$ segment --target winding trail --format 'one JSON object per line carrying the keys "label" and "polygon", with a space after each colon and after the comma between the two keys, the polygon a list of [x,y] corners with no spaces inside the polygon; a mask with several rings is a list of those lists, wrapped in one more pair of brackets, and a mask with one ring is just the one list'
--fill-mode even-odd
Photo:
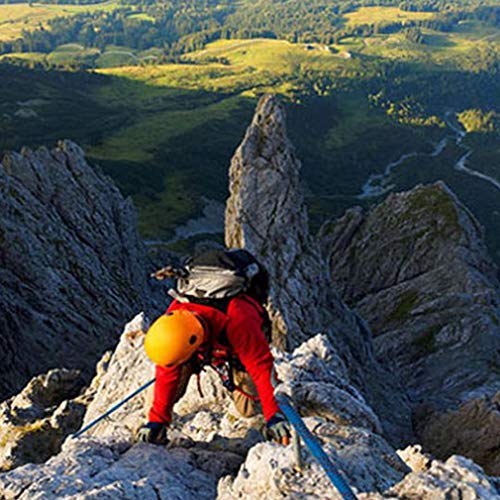
{"label": "winding trail", "polygon": [[[355,197],[358,199],[364,199],[383,195],[395,188],[395,184],[391,184],[391,176],[393,169],[401,165],[407,160],[418,156],[435,158],[441,154],[445,149],[448,143],[449,136],[447,135],[437,144],[433,152],[427,153],[412,152],[403,154],[400,158],[388,164],[382,174],[371,174],[368,179],[362,187],[362,192]],[[448,128],[455,133],[455,144],[466,151],[454,165],[455,170],[469,175],[490,183],[496,188],[500,190],[500,181],[493,177],[487,175],[475,170],[469,168],[465,165],[474,150],[463,144],[463,139],[467,133],[457,122],[453,122],[452,119],[455,115],[452,111],[446,111],[444,120]]]}

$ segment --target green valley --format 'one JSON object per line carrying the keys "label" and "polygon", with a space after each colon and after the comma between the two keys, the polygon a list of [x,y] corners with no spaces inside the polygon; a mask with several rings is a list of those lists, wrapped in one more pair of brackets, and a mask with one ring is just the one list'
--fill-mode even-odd
{"label": "green valley", "polygon": [[[410,188],[416,183],[444,179],[485,225],[492,254],[500,262],[500,237],[494,229],[500,224],[500,192],[493,181],[500,181],[500,128],[498,122],[500,47],[499,8],[482,1],[438,2],[333,3],[261,2],[146,2],[69,6],[94,10],[47,24],[43,31],[24,29],[20,40],[4,45],[0,73],[0,149],[16,149],[23,145],[53,144],[60,137],[75,139],[85,148],[90,159],[111,175],[126,194],[132,195],[138,207],[141,233],[148,239],[169,240],[177,226],[202,213],[204,197],[221,201],[227,196],[227,169],[230,157],[241,140],[258,97],[266,92],[279,93],[287,103],[290,135],[303,162],[303,176],[314,230],[328,217],[337,216],[353,205],[370,206],[392,191]],[[11,9],[23,3],[0,6]],[[96,10],[107,5],[108,12]]]}

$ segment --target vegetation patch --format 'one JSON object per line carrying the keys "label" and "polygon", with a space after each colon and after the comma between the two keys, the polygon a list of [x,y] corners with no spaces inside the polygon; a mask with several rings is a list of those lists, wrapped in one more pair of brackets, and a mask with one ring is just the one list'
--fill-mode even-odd
{"label": "vegetation patch", "polygon": [[347,19],[347,26],[370,25],[384,23],[389,23],[400,22],[405,23],[410,21],[432,19],[436,14],[432,12],[424,12],[406,11],[396,7],[373,6],[375,7],[362,7],[353,12],[348,13],[343,16]]}
{"label": "vegetation patch", "polygon": [[434,325],[421,334],[412,341],[412,344],[417,348],[417,352],[419,356],[427,355],[437,351],[436,340],[437,335],[443,327],[443,325]]}
{"label": "vegetation patch", "polygon": [[387,323],[395,323],[393,322],[401,323],[410,317],[412,311],[415,306],[418,302],[419,298],[419,291],[411,289],[404,292],[400,295],[399,301],[387,318]]}
{"label": "vegetation patch", "polygon": [[467,132],[494,132],[495,130],[499,131],[500,119],[500,115],[493,111],[484,112],[479,109],[471,109],[460,112],[457,116],[459,121]]}
{"label": "vegetation patch", "polygon": [[11,41],[20,38],[24,32],[42,28],[47,30],[49,21],[58,17],[70,17],[78,14],[98,11],[109,12],[118,7],[118,2],[114,0],[110,0],[102,3],[83,5],[72,5],[62,4],[58,5],[35,3],[16,3],[0,5],[0,41]]}

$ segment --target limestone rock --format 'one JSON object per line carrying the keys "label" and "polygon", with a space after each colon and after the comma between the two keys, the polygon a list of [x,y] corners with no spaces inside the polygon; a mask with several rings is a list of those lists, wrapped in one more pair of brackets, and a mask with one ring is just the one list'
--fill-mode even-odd
{"label": "limestone rock", "polygon": [[[320,499],[329,498],[342,498],[334,489],[319,465],[309,454],[304,452],[304,465],[302,471],[297,471],[292,447],[285,448],[271,443],[261,443],[252,448],[234,481],[227,478],[219,483],[219,499],[224,500],[243,498],[251,500],[261,498],[271,499],[296,498]],[[327,424],[316,418],[305,418],[306,423],[310,429],[321,442],[326,452],[339,469],[343,471],[350,486],[359,493],[369,493],[373,495],[384,491],[401,480],[409,470],[383,439],[365,430],[353,427],[340,427],[333,424]]]}
{"label": "limestone rock", "polygon": [[[93,380],[87,392],[92,399],[85,415],[83,427],[104,413],[110,408],[124,399],[130,394],[154,378],[154,366],[146,356],[143,347],[144,334],[148,327],[149,322],[143,312],[126,325],[116,349],[111,356],[106,355],[99,365],[96,376]],[[89,435],[112,436],[120,436],[124,439],[130,439],[132,435],[145,418],[145,406],[147,392],[145,390],[89,431]]]}
{"label": "limestone rock", "polygon": [[[69,500],[98,499],[158,500],[211,499],[215,498],[217,483],[217,478],[197,467],[192,451],[184,449],[170,449],[144,444],[131,447],[129,442],[106,439],[83,438],[79,440],[70,440],[66,442],[61,453],[40,466],[27,465],[0,478],[0,495],[7,500],[22,500],[64,498]],[[212,453],[212,463],[217,459]]]}
{"label": "limestone rock", "polygon": [[401,459],[410,467],[413,472],[420,472],[427,471],[430,467],[434,458],[430,454],[423,452],[421,445],[412,445],[402,450],[398,450],[397,452]]}
{"label": "limestone rock", "polygon": [[444,463],[434,459],[427,472],[413,472],[405,477],[399,484],[388,490],[388,494],[404,500],[432,500],[442,499],[500,500],[500,493],[493,480],[487,477],[482,469],[470,460],[460,456],[452,456]]}
{"label": "limestone rock", "polygon": [[[309,419],[305,421],[320,439],[337,466],[344,471],[348,481],[359,499],[374,500],[390,499],[409,500],[436,500],[445,499],[500,500],[500,489],[493,478],[489,478],[480,467],[464,457],[454,456],[443,462],[422,453],[418,447],[411,447],[399,453],[414,470],[408,474],[406,466],[394,458],[391,450],[386,449],[384,443],[366,433],[364,437],[351,427],[344,428],[345,434],[333,446],[328,444],[329,435],[321,426],[315,428],[315,419]],[[255,500],[262,498],[275,500],[287,498],[308,499],[330,499],[341,500],[341,496],[333,488],[317,465],[309,459],[306,460],[305,469],[301,475],[294,467],[295,463],[291,449],[278,447],[272,444],[259,444],[252,449],[235,479],[227,477],[218,482],[218,498],[222,500],[242,499]],[[339,439],[338,428],[333,433]],[[402,480],[397,479],[406,473]]]}
{"label": "limestone rock", "polygon": [[28,149],[6,155],[0,164],[0,328],[0,361],[2,365],[2,376],[0,380],[0,401],[20,390],[32,376],[60,366],[81,369],[88,378],[103,351],[114,346],[121,327],[133,313],[152,306],[154,293],[148,280],[148,265],[144,248],[136,232],[136,214],[130,199],[124,199],[111,180],[87,163],[81,149],[72,142],[64,141],[51,151],[43,147],[34,152]]}
{"label": "limestone rock", "polygon": [[[79,439],[68,438],[60,453],[42,465],[26,465],[0,477],[0,495],[9,498],[50,498],[56,495],[67,498],[147,498],[156,490],[160,498],[215,498],[218,480],[223,476],[236,474],[241,463],[245,463],[233,485],[225,478],[220,489],[221,498],[227,498],[227,490],[237,495],[253,486],[245,479],[246,469],[258,471],[262,478],[255,485],[255,492],[265,491],[273,476],[275,456],[283,456],[283,468],[292,467],[293,454],[290,450],[270,444],[258,444],[262,439],[260,434],[261,418],[244,419],[235,412],[231,400],[218,378],[204,371],[201,380],[203,399],[198,392],[196,378],[192,377],[185,397],[176,405],[174,422],[169,432],[170,444],[167,451],[152,445],[132,446],[132,433],[144,420],[144,397],[138,396]],[[316,336],[291,353],[276,351],[278,374],[291,388],[298,408],[312,414],[317,407],[320,415],[306,418],[311,430],[323,441],[329,454],[341,462],[349,479],[363,491],[380,492],[401,480],[408,469],[387,442],[376,433],[381,424],[360,393],[348,385],[344,379],[346,368],[325,336]],[[127,334],[144,328],[145,318],[140,314],[127,327],[114,354],[99,366],[98,373],[86,395],[93,400],[84,419],[86,424],[136,389],[151,375],[151,365],[145,358],[141,337],[137,335],[131,340]],[[317,492],[318,498],[331,488],[318,466],[308,459],[309,466],[303,475],[297,473],[289,488],[293,491]],[[278,483],[288,491],[284,476]],[[193,475],[193,483],[187,483],[188,472]],[[329,391],[339,396],[337,401],[329,396]],[[41,481],[43,477],[57,478],[51,481]],[[316,379],[316,387],[307,384]]]}
{"label": "limestone rock", "polygon": [[279,379],[286,385],[302,415],[312,415],[321,417],[330,422],[343,426],[352,425],[367,428],[381,435],[382,427],[379,419],[360,392],[348,382],[347,368],[338,354],[324,335],[317,335],[306,342],[289,354],[275,350],[275,366]]}
{"label": "limestone rock", "polygon": [[428,414],[419,413],[416,418],[418,434],[424,447],[431,450],[438,458],[445,459],[455,453],[459,453],[472,459],[483,467],[487,473],[496,476],[500,476],[500,391],[491,397],[485,396],[468,401],[462,404],[456,409],[451,409],[445,412],[436,411],[431,409]]}
{"label": "limestone rock", "polygon": [[408,192],[390,195],[384,202],[366,214],[359,209],[349,210],[342,219],[324,225],[321,231],[324,251],[330,262],[332,278],[345,301],[354,308],[368,321],[374,332],[377,358],[395,360],[398,375],[409,388],[414,407],[419,407],[416,416],[418,434],[427,448],[443,459],[453,453],[469,454],[490,472],[499,473],[494,450],[498,445],[498,405],[491,399],[500,388],[500,287],[497,270],[486,251],[483,232],[475,218],[442,182],[429,186],[419,186]]}
{"label": "limestone rock", "polygon": [[259,102],[254,118],[232,160],[230,170],[230,195],[226,210],[226,243],[228,247],[247,248],[268,268],[271,277],[270,312],[273,323],[273,342],[280,347],[295,347],[318,333],[325,333],[335,346],[347,369],[348,382],[359,389],[369,401],[383,422],[388,436],[396,442],[404,442],[411,434],[408,404],[401,388],[390,372],[374,360],[371,333],[361,319],[345,306],[334,290],[326,261],[321,255],[319,245],[309,234],[308,219],[300,184],[299,175],[301,166],[287,137],[284,108],[275,96],[265,96]]}
{"label": "limestone rock", "polygon": [[0,404],[0,470],[9,470],[27,462],[43,462],[59,451],[61,445],[67,435],[77,430],[81,424],[86,407],[86,402],[84,398],[78,396],[83,384],[79,371],[75,370],[55,369],[44,375],[35,377],[18,395]]}

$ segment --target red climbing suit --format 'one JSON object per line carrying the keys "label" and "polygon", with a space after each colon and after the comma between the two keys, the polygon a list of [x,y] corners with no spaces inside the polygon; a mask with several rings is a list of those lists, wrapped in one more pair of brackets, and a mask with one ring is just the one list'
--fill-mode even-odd
{"label": "red climbing suit", "polygon": [[[180,308],[195,312],[202,317],[210,330],[209,335],[209,342],[213,350],[223,346],[237,356],[252,379],[257,389],[264,416],[267,421],[279,411],[274,395],[271,379],[273,375],[273,359],[269,346],[262,328],[262,307],[253,299],[246,295],[240,295],[230,301],[226,313],[212,307],[191,303],[183,303],[175,301],[169,306],[167,313]],[[170,423],[172,416],[172,409],[180,382],[181,370],[179,366],[169,367],[156,366],[156,380],[154,390],[154,401],[149,414],[149,422]],[[220,338],[223,331],[227,342],[219,345]]]}

